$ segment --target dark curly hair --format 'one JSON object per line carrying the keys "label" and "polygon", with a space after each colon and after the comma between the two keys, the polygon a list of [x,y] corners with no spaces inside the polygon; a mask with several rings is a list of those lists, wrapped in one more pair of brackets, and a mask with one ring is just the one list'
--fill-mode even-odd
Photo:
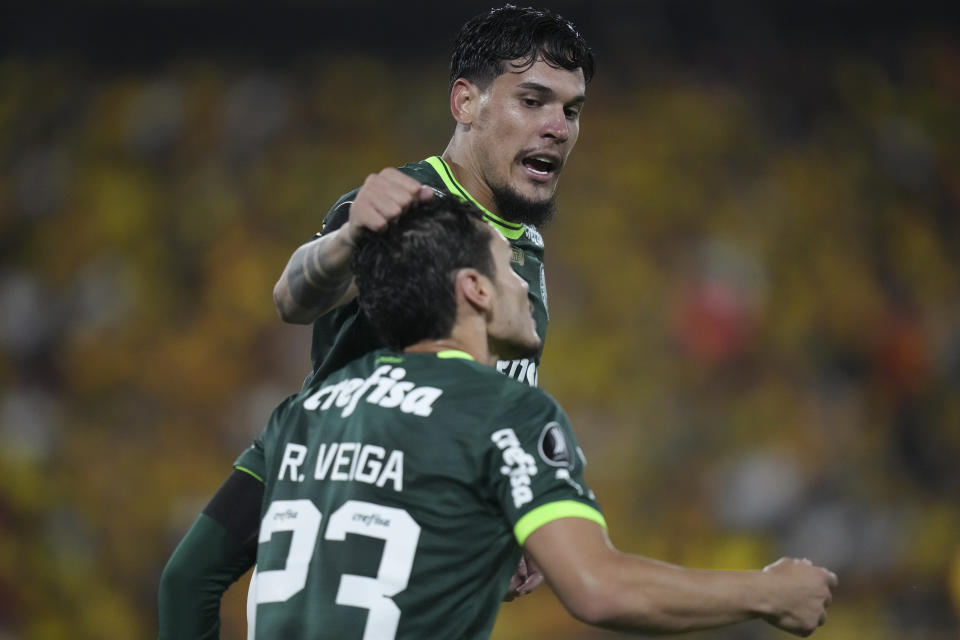
{"label": "dark curly hair", "polygon": [[514,68],[519,72],[529,69],[540,56],[550,65],[572,71],[581,68],[586,82],[590,81],[594,72],[593,52],[571,22],[551,11],[508,4],[471,18],[463,25],[456,38],[450,65],[450,88],[458,78],[464,78],[484,89],[498,76],[505,72],[505,64],[510,61],[520,61]]}
{"label": "dark curly hair", "polygon": [[381,232],[366,231],[357,242],[353,265],[360,309],[381,340],[390,347],[399,350],[422,340],[448,337],[456,320],[456,304],[454,278],[456,271],[463,268],[473,268],[493,279],[496,269],[489,245],[493,229],[483,221],[481,212],[473,205],[453,197],[438,195],[429,200],[416,203],[396,218]]}

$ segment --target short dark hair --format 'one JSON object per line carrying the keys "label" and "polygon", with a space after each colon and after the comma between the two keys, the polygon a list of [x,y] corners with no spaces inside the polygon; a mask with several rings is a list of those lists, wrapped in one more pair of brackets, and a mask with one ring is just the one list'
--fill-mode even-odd
{"label": "short dark hair", "polygon": [[449,196],[438,196],[416,203],[390,222],[385,230],[378,232],[366,231],[357,242],[353,265],[360,309],[381,340],[391,348],[401,349],[422,340],[448,338],[456,320],[455,273],[461,268],[474,268],[490,278],[494,277],[496,268],[489,244],[493,229],[483,221],[481,212],[473,205]]}
{"label": "short dark hair", "polygon": [[508,4],[471,18],[463,25],[456,38],[450,65],[450,88],[461,76],[484,89],[497,77],[505,72],[505,63],[514,60],[522,61],[515,69],[521,71],[529,69],[540,56],[550,65],[572,71],[581,68],[587,83],[593,77],[594,59],[590,48],[571,22],[551,11]]}

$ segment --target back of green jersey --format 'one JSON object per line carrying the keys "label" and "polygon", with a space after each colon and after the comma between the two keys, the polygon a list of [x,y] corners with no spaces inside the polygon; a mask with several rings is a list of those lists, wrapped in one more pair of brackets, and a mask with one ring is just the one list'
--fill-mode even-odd
{"label": "back of green jersey", "polygon": [[404,639],[488,637],[526,536],[544,523],[560,517],[578,516],[603,521],[592,495],[582,482],[583,461],[564,413],[547,394],[501,376],[493,369],[465,359],[380,351],[364,357],[284,403],[276,410],[263,436],[267,472],[256,581],[256,638]]}

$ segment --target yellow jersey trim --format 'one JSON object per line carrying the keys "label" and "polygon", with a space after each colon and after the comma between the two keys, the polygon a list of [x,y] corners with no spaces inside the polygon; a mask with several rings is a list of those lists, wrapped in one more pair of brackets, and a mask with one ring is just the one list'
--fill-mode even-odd
{"label": "yellow jersey trim", "polygon": [[485,219],[506,237],[512,240],[518,239],[523,235],[525,228],[523,224],[509,222],[493,214],[484,207],[459,184],[448,164],[440,156],[433,156],[426,159],[427,163],[431,165],[444,183],[450,193],[470,202],[480,209]]}
{"label": "yellow jersey trim", "polygon": [[514,527],[514,535],[518,542],[522,546],[530,534],[547,523],[563,518],[574,517],[587,519],[597,523],[606,530],[607,526],[603,515],[595,508],[577,501],[569,500],[548,503],[535,508],[519,519]]}

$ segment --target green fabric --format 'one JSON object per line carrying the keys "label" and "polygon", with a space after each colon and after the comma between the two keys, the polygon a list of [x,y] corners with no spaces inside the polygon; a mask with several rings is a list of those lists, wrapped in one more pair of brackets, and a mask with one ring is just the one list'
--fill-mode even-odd
{"label": "green fabric", "polygon": [[228,588],[254,564],[254,558],[243,550],[240,543],[215,520],[201,513],[173,553],[163,571],[158,592],[158,640],[205,640],[219,638],[220,620],[219,616],[221,597]]}
{"label": "green fabric", "polygon": [[250,447],[243,451],[234,463],[234,468],[261,480],[266,476],[266,470],[261,436],[258,436]]}
{"label": "green fabric", "polygon": [[482,211],[486,220],[501,232],[507,239],[518,239],[524,234],[524,225],[507,221],[495,215],[484,207],[459,184],[448,164],[440,156],[434,156],[425,160],[437,173],[442,179],[447,190],[451,193],[458,195],[461,199],[469,201]]}
{"label": "green fabric", "polygon": [[[493,368],[462,358],[442,359],[431,353],[405,353],[401,364],[383,364],[382,352],[373,352],[288,400],[275,411],[260,441],[267,471],[257,570],[257,637],[360,639],[368,625],[383,625],[383,618],[362,605],[349,605],[355,576],[367,576],[365,589],[373,609],[392,610],[397,627],[375,626],[375,637],[420,640],[424,638],[487,638],[522,551],[514,536],[515,525],[544,505],[561,504],[565,512],[600,512],[582,478],[583,462],[565,414],[547,393],[500,376]],[[370,581],[387,570],[393,590],[381,597]],[[546,435],[551,445],[541,453]]]}
{"label": "green fabric", "polygon": [[[360,312],[355,300],[328,313],[313,323],[311,358],[313,371],[304,384],[304,388],[314,380],[321,379],[362,355],[383,346]],[[548,320],[547,297],[543,266],[544,250],[542,240],[535,229],[507,222],[486,212],[487,219],[493,223],[507,236],[514,250],[513,268],[528,284],[538,333],[542,340],[546,339]],[[452,184],[457,191],[463,189],[439,174],[437,167],[446,167],[440,158],[436,157],[398,167],[400,171],[444,193],[450,193]],[[498,371],[532,386],[537,386],[537,369],[541,360],[539,352],[532,360],[515,360],[498,364]],[[347,218],[349,207],[358,192],[356,188],[340,197],[324,218],[323,232],[338,228]]]}
{"label": "green fabric", "polygon": [[252,470],[243,466],[238,465],[234,467],[239,471],[246,473],[261,482],[264,482],[263,477]]}
{"label": "green fabric", "polygon": [[[187,535],[168,565],[161,588],[161,638],[197,638],[216,637],[218,627],[219,599],[228,586],[250,566],[253,560],[244,556],[236,542],[220,539],[227,533],[208,516],[202,516]],[[362,317],[355,301],[328,314],[314,323],[311,355],[314,371],[305,379],[304,388],[357,358],[382,346]],[[514,250],[513,268],[528,282],[538,333],[545,340],[548,320],[546,289],[543,279],[543,244],[535,230],[506,222],[486,212],[489,219],[509,237]],[[236,460],[235,468],[262,481],[268,476],[262,436]],[[538,354],[534,359],[500,362],[497,367],[500,372],[533,386],[537,383]],[[400,166],[401,171],[441,191],[448,192],[448,185],[428,160]],[[324,220],[325,229],[341,224],[356,193],[355,189],[339,199]],[[201,588],[205,591],[202,601],[183,602],[179,597]],[[384,355],[384,362],[402,362],[400,354]],[[168,588],[177,581],[183,588]]]}

